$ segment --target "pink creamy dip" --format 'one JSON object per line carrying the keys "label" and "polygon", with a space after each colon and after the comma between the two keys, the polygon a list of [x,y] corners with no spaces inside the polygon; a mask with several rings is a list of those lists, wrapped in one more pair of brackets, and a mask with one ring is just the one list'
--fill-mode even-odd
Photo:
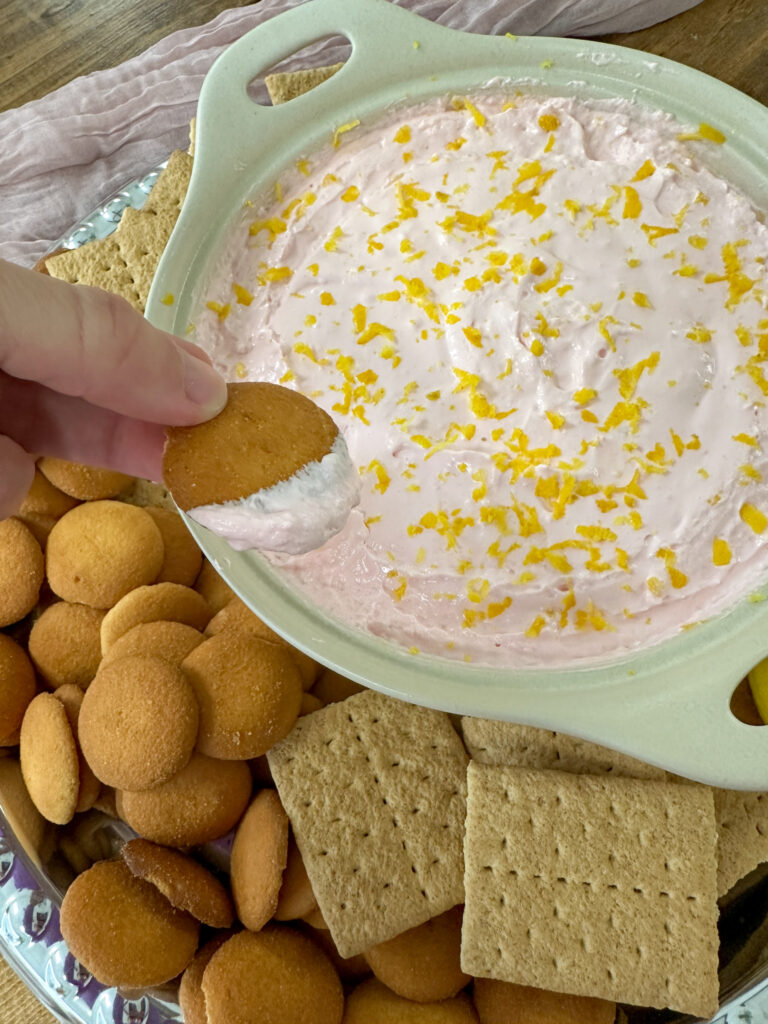
{"label": "pink creamy dip", "polygon": [[229,379],[267,379],[300,389],[335,416],[360,477],[361,501],[341,532],[310,555],[269,558],[316,603],[349,624],[420,651],[491,664],[547,666],[616,655],[656,642],[743,599],[768,577],[768,475],[765,404],[768,387],[767,230],[750,202],[706,167],[707,154],[724,139],[706,124],[687,134],[667,115],[645,112],[626,101],[603,103],[527,95],[480,94],[393,111],[373,126],[343,125],[324,151],[298,163],[269,195],[247,204],[200,302],[192,335]]}

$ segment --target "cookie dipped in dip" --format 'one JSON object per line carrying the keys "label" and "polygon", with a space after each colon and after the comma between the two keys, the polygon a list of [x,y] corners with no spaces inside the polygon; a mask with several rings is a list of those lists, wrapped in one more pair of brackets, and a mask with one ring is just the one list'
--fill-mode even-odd
{"label": "cookie dipped in dip", "polygon": [[331,417],[302,394],[274,384],[257,382],[228,384],[228,402],[223,411],[211,420],[192,427],[168,427],[163,463],[164,480],[179,508],[196,521],[224,539],[236,550],[256,549],[300,554],[321,546],[342,528],[359,497],[358,478],[342,436]]}

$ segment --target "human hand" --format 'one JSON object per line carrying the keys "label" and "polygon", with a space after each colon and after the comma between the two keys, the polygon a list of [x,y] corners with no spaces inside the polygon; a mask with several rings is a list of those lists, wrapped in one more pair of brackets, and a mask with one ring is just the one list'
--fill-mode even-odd
{"label": "human hand", "polygon": [[0,260],[0,520],[17,510],[33,481],[35,456],[49,455],[160,481],[166,425],[191,425],[214,417],[226,404],[226,385],[200,348],[153,327],[123,299],[96,288],[70,284]]}

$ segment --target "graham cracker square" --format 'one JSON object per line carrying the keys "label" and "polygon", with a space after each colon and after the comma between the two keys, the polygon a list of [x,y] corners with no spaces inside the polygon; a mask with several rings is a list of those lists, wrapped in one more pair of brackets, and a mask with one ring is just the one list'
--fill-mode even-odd
{"label": "graham cracker square", "polygon": [[273,105],[284,103],[301,95],[327,80],[342,67],[343,63],[315,68],[302,69],[290,72],[279,72],[265,76],[264,82]]}
{"label": "graham cracker square", "polygon": [[301,718],[288,736],[267,753],[272,776],[291,823],[318,905],[342,957],[352,956],[422,923],[463,901],[463,834],[466,805],[466,752],[445,713],[411,705],[373,691],[364,691]]}
{"label": "graham cracker square", "polygon": [[714,789],[714,800],[718,834],[717,896],[725,895],[738,881],[762,863],[768,860],[768,794]]}
{"label": "graham cracker square", "polygon": [[123,297],[136,309],[143,311],[143,305],[131,271],[122,252],[115,233],[103,239],[90,241],[77,249],[62,251],[45,260],[45,267],[50,276],[62,279],[71,283],[98,287]]}
{"label": "graham cracker square", "polygon": [[140,312],[144,311],[152,280],[181,208],[189,180],[192,158],[182,151],[175,151],[150,192],[141,211],[129,207],[124,210],[116,231],[105,239],[92,241],[74,250],[62,252],[45,259],[45,268],[50,275],[70,282],[96,286],[124,297]]}
{"label": "graham cracker square", "polygon": [[668,782],[472,764],[468,771],[468,800],[465,845],[465,907],[462,940],[462,968],[470,974],[577,995],[586,995],[642,1006],[671,1009],[709,1018],[718,1007],[718,949],[715,854],[716,832],[711,790]]}
{"label": "graham cracker square", "polygon": [[635,758],[588,741],[557,732],[526,725],[464,716],[461,721],[462,734],[469,754],[476,761],[486,764],[502,764],[533,768],[553,769],[579,774],[605,775],[612,774],[628,777],[666,779],[667,773],[662,769],[648,764]]}

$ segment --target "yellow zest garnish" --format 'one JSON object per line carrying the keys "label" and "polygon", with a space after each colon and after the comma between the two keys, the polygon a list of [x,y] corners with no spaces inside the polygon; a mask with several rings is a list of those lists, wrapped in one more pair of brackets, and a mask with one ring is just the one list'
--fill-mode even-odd
{"label": "yellow zest garnish", "polygon": [[541,615],[537,615],[524,633],[528,637],[534,637],[538,636],[546,624],[546,619]]}
{"label": "yellow zest garnish", "polygon": [[325,306],[335,305],[335,300],[332,294],[327,291],[323,291],[320,295],[320,303]]}
{"label": "yellow zest garnish", "polygon": [[166,293],[161,300],[162,304],[169,306],[173,305],[175,299],[173,293]]}
{"label": "yellow zest garnish", "polygon": [[559,128],[560,124],[558,117],[556,115],[548,114],[543,114],[538,118],[538,123],[542,130],[547,132],[551,132],[555,131]]}
{"label": "yellow zest garnish", "polygon": [[690,331],[686,333],[686,337],[691,340],[698,343],[704,343],[712,341],[712,332],[701,324],[696,324]]}
{"label": "yellow zest garnish", "polygon": [[324,249],[329,252],[335,252],[337,249],[339,240],[343,235],[342,227],[336,226],[333,230],[330,237],[326,241],[324,244]]}
{"label": "yellow zest garnish", "polygon": [[359,198],[360,193],[358,186],[352,185],[347,188],[341,195],[341,200],[348,203],[354,201]]}
{"label": "yellow zest garnish", "polygon": [[707,123],[703,122],[699,124],[698,131],[678,134],[677,139],[683,141],[711,141],[721,146],[726,140],[726,136],[720,131]]}
{"label": "yellow zest garnish", "polygon": [[381,493],[385,493],[391,481],[389,476],[381,462],[378,460],[372,460],[369,464],[366,471],[375,473],[377,481],[373,488]]}
{"label": "yellow zest garnish", "polygon": [[393,328],[387,326],[377,322],[372,322],[365,328],[357,339],[357,344],[362,345],[366,344],[376,337],[384,337],[391,341],[395,341],[395,332]]}
{"label": "yellow zest garnish", "polygon": [[744,523],[750,527],[756,534],[762,534],[768,525],[768,517],[761,511],[753,505],[749,503],[745,503],[740,510],[740,517]]}
{"label": "yellow zest garnish", "polygon": [[233,289],[238,303],[244,305],[249,306],[253,300],[254,296],[249,290],[237,283],[233,283]]}
{"label": "yellow zest garnish", "polygon": [[464,108],[471,114],[475,124],[479,127],[483,127],[486,123],[486,118],[479,109],[466,98],[456,98],[453,102],[453,107],[457,110]]}
{"label": "yellow zest garnish", "polygon": [[731,562],[732,554],[729,544],[723,538],[715,538],[713,542],[713,549],[712,560],[714,565],[719,566],[727,565]]}
{"label": "yellow zest garnish", "polygon": [[206,302],[206,307],[215,313],[220,321],[224,321],[228,316],[231,310],[231,307],[229,303],[223,304],[217,301],[210,301]]}
{"label": "yellow zest garnish", "polygon": [[622,214],[623,219],[636,219],[642,211],[642,204],[636,190],[630,186],[625,186],[623,190],[625,198],[625,202]]}
{"label": "yellow zest garnish", "polygon": [[247,375],[247,371],[245,366],[242,362],[238,362],[235,367],[235,371],[236,375],[239,379],[244,379]]}
{"label": "yellow zest garnish", "polygon": [[335,129],[333,136],[333,147],[337,149],[340,144],[340,136],[350,131],[357,127],[360,123],[359,118],[342,125]]}
{"label": "yellow zest garnish", "polygon": [[656,241],[660,238],[679,233],[677,228],[668,228],[656,225],[651,225],[643,223],[640,227],[645,233],[649,243],[655,246]]}
{"label": "yellow zest garnish", "polygon": [[624,400],[631,400],[634,396],[637,385],[644,371],[653,372],[658,364],[660,357],[660,351],[654,351],[651,355],[630,367],[619,370],[614,370],[613,374],[619,379],[619,393]]}
{"label": "yellow zest garnish", "polygon": [[633,182],[638,182],[652,176],[656,169],[655,164],[648,158],[640,167],[631,180]]}
{"label": "yellow zest garnish", "polygon": [[574,392],[573,398],[576,403],[580,405],[586,404],[597,396],[597,391],[592,388],[582,388]]}
{"label": "yellow zest garnish", "polygon": [[730,312],[752,288],[756,282],[745,275],[742,271],[742,265],[737,252],[737,248],[741,243],[726,243],[721,250],[721,256],[724,267],[723,275],[706,274],[704,278],[704,284],[727,282],[729,288],[725,306]]}
{"label": "yellow zest garnish", "polygon": [[270,283],[275,283],[288,280],[292,277],[293,272],[290,267],[286,266],[269,268],[257,277],[258,282],[262,285]]}
{"label": "yellow zest garnish", "polygon": [[273,243],[277,235],[283,233],[288,229],[285,220],[275,217],[265,220],[252,222],[248,229],[251,236],[256,236],[262,231],[266,231],[269,235],[269,245]]}
{"label": "yellow zest garnish", "polygon": [[411,128],[407,125],[402,125],[396,132],[393,138],[393,141],[398,144],[407,144],[411,139]]}

